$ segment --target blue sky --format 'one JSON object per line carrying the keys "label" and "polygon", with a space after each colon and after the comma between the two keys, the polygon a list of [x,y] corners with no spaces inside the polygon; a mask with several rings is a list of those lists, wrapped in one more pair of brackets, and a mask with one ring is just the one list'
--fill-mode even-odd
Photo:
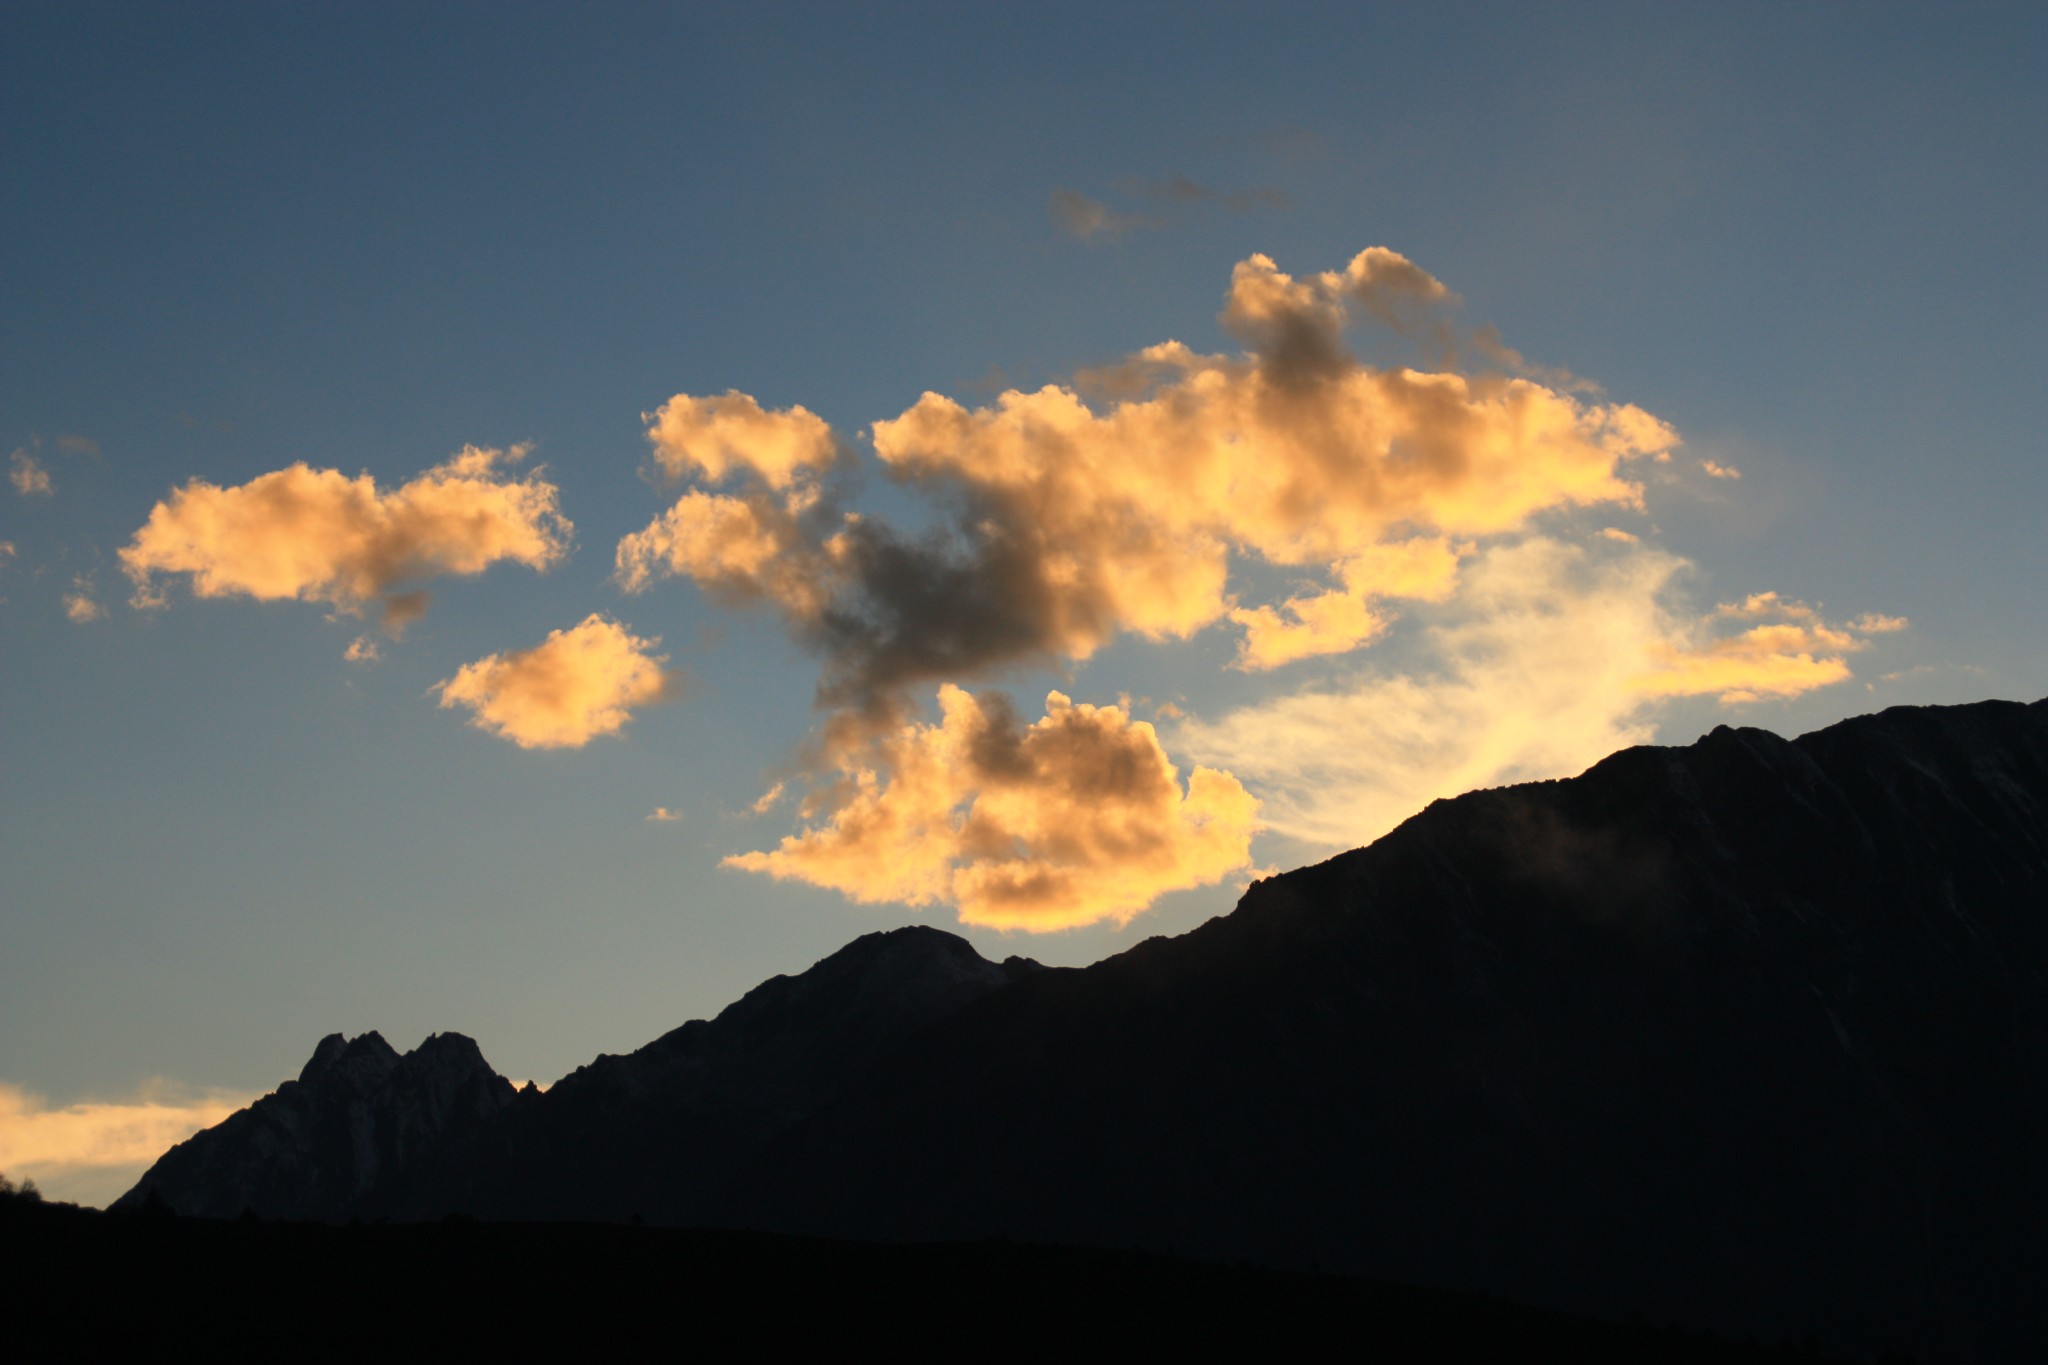
{"label": "blue sky", "polygon": [[[835,498],[906,535],[946,524],[960,485],[887,475],[871,433],[934,391],[976,410],[1173,339],[1210,358],[1261,354],[1257,333],[1218,322],[1237,269],[1260,254],[1299,286],[1384,246],[1445,287],[1426,336],[1374,327],[1366,285],[1330,285],[1355,372],[1509,372],[1472,340],[1488,324],[1526,360],[1519,379],[1582,411],[1633,404],[1682,442],[1617,464],[1642,501],[1559,499],[1484,533],[1424,515],[1369,531],[1384,544],[1446,531],[1456,595],[1363,598],[1386,624],[1358,646],[1250,670],[1232,619],[1155,640],[1136,614],[1082,648],[1070,634],[899,688],[865,762],[935,742],[940,685],[1005,692],[1028,727],[1057,688],[1095,730],[1191,770],[1229,771],[1269,826],[1243,847],[1174,865],[1198,884],[1056,933],[964,927],[984,953],[1078,964],[1228,910],[1248,876],[1366,841],[1432,780],[1555,775],[1598,757],[1604,735],[1683,742],[1724,721],[1794,733],[1881,706],[2048,692],[2043,393],[2048,24],[2036,6],[778,7],[21,4],[0,18],[0,448],[0,914],[0,1127],[90,1101],[133,1108],[262,1091],[296,1068],[325,1031],[471,1032],[502,1071],[548,1081],[601,1050],[623,1051],[869,931],[917,918],[959,929],[960,863],[928,904],[856,900],[806,862],[780,880],[720,863],[833,821],[818,682],[845,657],[787,613],[674,572],[628,594],[613,555],[684,495],[755,496],[680,456],[673,481],[646,432],[670,398],[743,392],[772,414],[800,405],[833,430]],[[397,489],[465,449],[532,447],[499,477],[545,481],[574,530],[545,572],[514,561],[432,577],[427,613],[391,639],[371,603],[197,596],[190,573],[160,574],[161,609],[133,608],[120,551],[192,479],[230,490],[297,463]],[[519,748],[436,703],[464,665],[535,646],[596,612],[667,658],[668,698],[576,748]],[[1755,629],[1849,675],[1727,701],[1729,689],[1619,681],[1608,709],[1560,721],[1543,700],[1617,640],[1691,669]],[[1327,562],[1265,558],[1232,541],[1233,610],[1331,589]],[[824,803],[749,809],[776,781]],[[1501,754],[1443,747],[1485,728]],[[1296,750],[1344,754],[1335,778]]]}

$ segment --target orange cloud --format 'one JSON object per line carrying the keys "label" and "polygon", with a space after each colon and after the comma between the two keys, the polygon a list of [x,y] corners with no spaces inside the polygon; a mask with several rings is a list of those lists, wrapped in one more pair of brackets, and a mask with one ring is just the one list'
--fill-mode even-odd
{"label": "orange cloud", "polygon": [[1270,669],[1301,658],[1348,652],[1383,632],[1392,617],[1368,604],[1372,598],[1408,598],[1432,602],[1444,600],[1454,588],[1459,564],[1457,553],[1445,539],[1437,538],[1373,546],[1332,568],[1344,586],[1339,590],[1289,599],[1276,608],[1232,609],[1230,619],[1246,628],[1235,667],[1249,671]]}
{"label": "orange cloud", "polygon": [[672,682],[661,666],[667,657],[653,654],[659,640],[636,637],[619,625],[594,614],[572,629],[552,631],[541,645],[525,650],[491,655],[462,667],[454,677],[437,685],[441,707],[467,706],[476,726],[525,748],[578,748],[597,737],[621,732],[634,710],[665,698]]}
{"label": "orange cloud", "polygon": [[[1694,618],[1665,605],[1674,579],[1688,565],[1675,556],[1625,543],[1584,550],[1543,536],[1488,547],[1466,564],[1456,590],[1423,633],[1424,658],[1409,672],[1359,673],[1239,709],[1212,720],[1190,719],[1172,731],[1177,750],[1235,773],[1260,794],[1267,826],[1305,843],[1330,848],[1355,847],[1380,836],[1434,800],[1477,788],[1572,775],[1617,749],[1653,739],[1656,708],[1669,697],[1709,693],[1733,702],[1794,695],[1848,677],[1844,654],[1862,646],[1858,629],[1828,625],[1810,607],[1765,593]],[[1731,620],[1772,618],[1728,636],[1719,634]]]}
{"label": "orange cloud", "polygon": [[119,556],[141,607],[163,603],[155,575],[189,574],[194,595],[320,601],[351,614],[381,597],[388,627],[395,630],[422,608],[423,594],[393,592],[399,583],[442,575],[474,575],[503,560],[544,570],[566,556],[572,525],[558,513],[558,489],[537,471],[522,480],[509,479],[498,466],[520,460],[526,451],[467,448],[451,460],[386,493],[367,474],[350,477],[298,463],[229,489],[195,479],[158,504]]}
{"label": "orange cloud", "polygon": [[951,904],[966,923],[1045,932],[1110,919],[1124,922],[1168,891],[1212,884],[1248,865],[1259,805],[1230,774],[1197,767],[1184,787],[1151,727],[1116,707],[1078,704],[1051,692],[1044,719],[1022,727],[1000,693],[976,697],[950,684],[939,691],[940,722],[912,722],[840,755],[839,782],[816,793],[805,811],[818,822],[771,850],[728,857],[728,865],[836,889],[858,901]]}
{"label": "orange cloud", "polygon": [[623,537],[616,551],[616,579],[627,592],[640,592],[659,575],[688,575],[712,595],[738,602],[770,600],[795,619],[812,620],[821,614],[830,598],[832,569],[829,548],[817,546],[801,524],[801,509],[792,513],[785,499],[756,495],[746,498],[691,490],[645,530]]}
{"label": "orange cloud", "polygon": [[744,469],[777,490],[789,488],[800,476],[824,469],[834,462],[839,448],[828,424],[800,405],[777,411],[764,410],[754,398],[733,390],[721,396],[701,399],[678,394],[651,416],[648,433],[658,465],[673,478],[697,473],[715,482]]}
{"label": "orange cloud", "polygon": [[91,1204],[106,1204],[133,1185],[143,1171],[169,1148],[203,1128],[214,1126],[257,1096],[213,1091],[198,1097],[183,1096],[161,1081],[145,1087],[135,1099],[118,1102],[87,1102],[57,1107],[18,1087],[0,1081],[0,1171],[12,1177],[34,1179],[47,1196]]}
{"label": "orange cloud", "polygon": [[1768,592],[1717,607],[1710,620],[1775,618],[1732,635],[1712,636],[1705,630],[1690,631],[1686,638],[1659,642],[1650,649],[1651,667],[1635,679],[1637,689],[1650,697],[1714,694],[1725,704],[1794,696],[1850,677],[1846,654],[1865,648],[1867,635],[1906,629],[1907,618],[1867,614],[1845,625],[1829,624],[1809,605]]}
{"label": "orange cloud", "polygon": [[[1374,639],[1388,618],[1374,600],[1404,595],[1399,545],[1459,541],[1521,530],[1538,514],[1569,507],[1641,503],[1626,465],[1676,444],[1670,428],[1634,406],[1593,404],[1530,380],[1366,367],[1345,350],[1342,333],[1355,312],[1406,330],[1451,297],[1440,283],[1396,252],[1372,247],[1341,269],[1296,280],[1259,255],[1238,264],[1222,320],[1252,351],[1244,357],[1202,355],[1171,341],[1091,376],[1090,389],[1115,396],[1092,408],[1073,387],[1003,392],[990,407],[971,408],[934,393],[871,428],[874,451],[894,478],[949,510],[943,525],[916,537],[839,508],[831,488],[804,476],[826,468],[829,436],[809,412],[767,413],[745,395],[670,400],[649,433],[660,450],[703,428],[708,404],[736,415],[715,442],[705,437],[665,468],[742,484],[731,494],[692,490],[657,521],[619,544],[619,581],[636,589],[667,573],[691,577],[714,594],[777,605],[798,634],[826,654],[826,700],[869,707],[917,683],[970,677],[1016,661],[1084,660],[1121,633],[1179,639],[1225,619],[1246,629],[1245,667],[1351,650]],[[1291,567],[1326,566],[1336,582],[1278,603],[1245,602],[1229,590],[1233,563],[1253,560]]]}
{"label": "orange cloud", "polygon": [[25,448],[18,448],[11,453],[9,479],[16,493],[23,496],[40,495],[52,495],[53,484],[47,469]]}
{"label": "orange cloud", "polygon": [[92,579],[85,574],[74,577],[72,591],[64,594],[62,600],[67,618],[73,622],[82,624],[100,620],[105,616],[105,609],[94,599]]}

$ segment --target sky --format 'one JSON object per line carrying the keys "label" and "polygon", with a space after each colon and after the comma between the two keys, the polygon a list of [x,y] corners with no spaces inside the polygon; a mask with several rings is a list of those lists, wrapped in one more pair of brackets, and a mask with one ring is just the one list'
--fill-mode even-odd
{"label": "sky", "polygon": [[1749,724],[1793,735],[1880,707],[2048,694],[2047,386],[2048,14],[2030,5],[782,6],[11,3],[0,16],[0,1103],[0,1169],[88,1203],[112,1198],[164,1146],[296,1073],[322,1034],[467,1032],[505,1075],[547,1083],[601,1052],[625,1052],[869,931],[922,921],[964,933],[983,953],[1077,966],[1227,912],[1251,880],[1368,842],[1439,796],[1580,771],[1615,748]]}

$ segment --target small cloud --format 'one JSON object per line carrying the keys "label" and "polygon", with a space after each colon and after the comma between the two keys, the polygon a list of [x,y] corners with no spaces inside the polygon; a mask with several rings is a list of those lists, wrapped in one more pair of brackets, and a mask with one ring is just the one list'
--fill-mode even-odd
{"label": "small cloud", "polygon": [[11,453],[9,479],[18,496],[53,495],[53,485],[48,471],[27,448],[18,448]]}
{"label": "small cloud", "polygon": [[645,818],[645,822],[662,824],[680,822],[684,819],[683,815],[664,806],[656,806]]}
{"label": "small cloud", "polygon": [[62,600],[67,618],[76,623],[87,623],[101,619],[105,616],[104,608],[97,603],[92,594],[92,583],[89,575],[80,575],[73,578],[72,591],[65,593]]}
{"label": "small cloud", "polygon": [[377,642],[367,635],[361,635],[351,642],[345,651],[344,658],[351,662],[375,662],[381,658],[381,651]]}
{"label": "small cloud", "polygon": [[652,653],[659,640],[635,636],[618,624],[593,613],[575,628],[553,631],[542,644],[526,650],[491,655],[466,665],[436,687],[442,707],[466,706],[473,712],[472,724],[524,748],[580,748],[596,737],[622,732],[634,709],[665,699],[673,685],[662,665],[668,657]]}
{"label": "small cloud", "polygon": [[80,455],[97,458],[101,455],[101,450],[96,441],[84,436],[72,434],[58,436],[56,443],[58,449],[68,455]]}
{"label": "small cloud", "polygon": [[16,556],[17,548],[12,541],[0,541],[0,561],[8,560]]}
{"label": "small cloud", "polygon": [[1909,628],[1910,622],[1908,618],[1901,616],[1890,616],[1877,613],[1867,613],[1849,623],[1850,629],[1856,632],[1868,634],[1894,633]]}
{"label": "small cloud", "polygon": [[1637,544],[1640,538],[1635,534],[1620,528],[1610,527],[1603,527],[1597,534],[1602,538],[1625,544]]}
{"label": "small cloud", "polygon": [[776,806],[784,796],[786,788],[786,782],[778,781],[750,805],[750,812],[757,815],[765,814]]}
{"label": "small cloud", "polygon": [[1151,212],[1122,212],[1074,190],[1062,188],[1051,194],[1050,210],[1055,223],[1069,233],[1084,240],[1098,236],[1116,236],[1137,228],[1159,229],[1171,226],[1189,213],[1214,204],[1232,212],[1293,207],[1291,198],[1279,190],[1267,187],[1235,192],[1219,191],[1178,173],[1160,180],[1129,179],[1118,186],[1119,194],[1153,206]]}
{"label": "small cloud", "polygon": [[1155,716],[1164,719],[1178,719],[1184,717],[1186,713],[1182,707],[1172,701],[1168,700],[1160,703],[1154,709]]}
{"label": "small cloud", "polygon": [[160,607],[165,599],[158,577],[189,575],[195,596],[315,601],[352,615],[381,604],[386,628],[395,633],[424,607],[425,595],[398,590],[403,583],[437,575],[473,576],[502,561],[547,570],[567,555],[573,527],[558,511],[558,489],[538,472],[513,480],[502,467],[524,459],[525,446],[501,450],[470,447],[397,488],[381,489],[368,473],[351,477],[299,463],[227,489],[194,479],[159,503],[119,555],[140,607]]}
{"label": "small cloud", "polygon": [[1701,468],[1709,477],[1726,480],[1739,480],[1742,476],[1740,470],[1730,466],[1723,465],[1711,459],[1701,460]]}
{"label": "small cloud", "polygon": [[1056,224],[1072,235],[1085,240],[1099,235],[1116,236],[1137,227],[1150,225],[1144,217],[1117,213],[1102,203],[1070,189],[1058,189],[1051,194],[1049,206],[1051,214]]}
{"label": "small cloud", "polygon": [[1023,725],[1003,694],[974,696],[950,684],[940,689],[940,723],[914,721],[839,755],[840,779],[817,794],[820,818],[773,850],[728,856],[725,865],[838,890],[859,902],[950,903],[965,924],[1043,932],[1110,920],[1123,924],[1168,891],[1216,884],[1251,863],[1249,843],[1258,826],[1258,802],[1230,774],[1197,767],[1184,783],[1149,723],[1132,721],[1121,708],[1074,703],[1062,693],[1049,693],[1045,719]]}

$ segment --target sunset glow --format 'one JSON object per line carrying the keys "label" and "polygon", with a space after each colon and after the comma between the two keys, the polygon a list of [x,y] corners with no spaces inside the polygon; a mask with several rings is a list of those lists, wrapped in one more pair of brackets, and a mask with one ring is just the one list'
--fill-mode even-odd
{"label": "sunset glow", "polygon": [[903,8],[24,5],[0,17],[0,180],[8,185],[0,335],[0,1171],[95,1197],[123,1169],[288,1077],[327,1033],[474,1034],[506,1074],[546,1078],[699,1017],[865,933],[918,921],[962,932],[986,955],[1079,966],[1228,912],[1254,878],[1366,845],[1442,797],[1581,771],[1617,749],[1749,724],[1791,734],[1885,706],[2048,692],[2047,508],[2042,29],[2022,11],[1521,9]]}

